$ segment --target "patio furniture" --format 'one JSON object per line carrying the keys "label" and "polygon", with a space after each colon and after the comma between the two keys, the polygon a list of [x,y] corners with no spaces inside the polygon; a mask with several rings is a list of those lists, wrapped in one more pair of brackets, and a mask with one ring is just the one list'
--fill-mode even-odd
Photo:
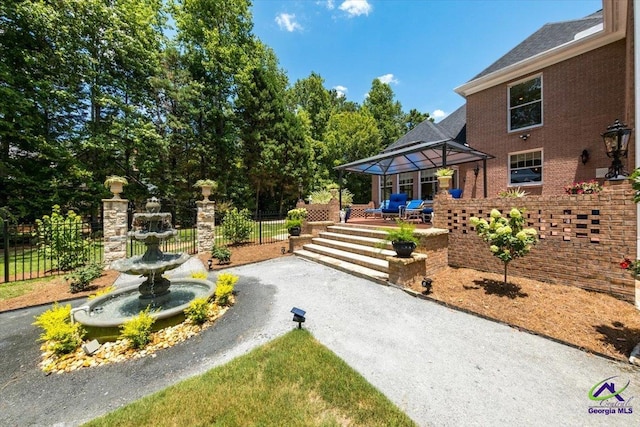
{"label": "patio furniture", "polygon": [[368,208],[364,210],[365,219],[366,218],[370,215],[374,217],[375,219],[376,215],[379,215],[381,219],[382,217],[382,209],[387,207],[389,203],[389,200],[384,200],[380,205],[378,208]]}
{"label": "patio furniture", "polygon": [[433,207],[433,201],[431,200],[425,200],[422,205],[422,207],[420,211],[420,217],[423,223],[431,222],[432,224],[433,220],[433,216],[434,214]]}
{"label": "patio furniture", "polygon": [[423,201],[419,199],[412,200],[405,206],[401,206],[401,212],[400,217],[406,220],[415,219],[420,219],[421,212],[423,203]]}
{"label": "patio furniture", "polygon": [[394,217],[400,217],[400,207],[406,205],[407,199],[407,195],[404,193],[396,193],[390,195],[389,203],[387,207],[381,209],[383,219]]}

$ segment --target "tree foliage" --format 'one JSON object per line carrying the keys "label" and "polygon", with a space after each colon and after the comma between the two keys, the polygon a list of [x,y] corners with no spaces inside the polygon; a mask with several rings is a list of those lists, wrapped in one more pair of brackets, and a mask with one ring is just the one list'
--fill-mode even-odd
{"label": "tree foliage", "polygon": [[[215,179],[219,184],[217,199],[245,208],[286,211],[297,199],[300,185],[307,193],[337,180],[333,167],[344,161],[376,153],[424,117],[415,110],[404,116],[390,86],[375,80],[363,107],[326,86],[323,77],[315,72],[291,85],[274,52],[253,34],[250,0],[123,0],[107,2],[99,0],[74,1],[7,0],[0,5],[0,204],[21,220],[39,218],[55,204],[83,215],[99,216],[101,199],[109,195],[102,183],[107,175],[122,175],[130,181],[123,196],[141,205],[151,195],[183,205],[198,196],[193,184],[200,179]],[[358,199],[365,201],[369,192],[366,176],[346,178]],[[349,131],[364,139],[348,138]],[[378,136],[370,136],[375,126]]]}

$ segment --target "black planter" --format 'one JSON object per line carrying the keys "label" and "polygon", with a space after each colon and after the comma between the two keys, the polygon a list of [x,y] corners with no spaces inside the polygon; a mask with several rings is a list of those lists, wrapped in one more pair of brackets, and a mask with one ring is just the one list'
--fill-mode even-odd
{"label": "black planter", "polygon": [[416,243],[412,242],[402,241],[393,241],[392,244],[393,248],[396,253],[397,257],[402,258],[409,258],[416,247]]}
{"label": "black planter", "polygon": [[290,235],[293,236],[300,236],[301,232],[301,227],[292,227],[288,229]]}

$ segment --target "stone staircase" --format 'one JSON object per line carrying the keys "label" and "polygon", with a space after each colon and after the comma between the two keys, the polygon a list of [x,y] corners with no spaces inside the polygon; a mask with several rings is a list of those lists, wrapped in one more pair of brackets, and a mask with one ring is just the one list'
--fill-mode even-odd
{"label": "stone staircase", "polygon": [[389,274],[389,264],[386,257],[395,255],[391,243],[385,240],[386,232],[375,228],[359,227],[342,225],[327,226],[327,231],[318,233],[318,237],[314,237],[311,243],[303,245],[302,249],[294,251],[295,255],[383,284],[388,284]]}

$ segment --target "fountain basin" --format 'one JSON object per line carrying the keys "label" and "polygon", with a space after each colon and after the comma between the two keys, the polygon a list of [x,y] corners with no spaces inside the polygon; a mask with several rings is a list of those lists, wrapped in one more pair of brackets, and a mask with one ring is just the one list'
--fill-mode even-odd
{"label": "fountain basin", "polygon": [[187,278],[171,280],[171,288],[169,293],[157,299],[141,299],[140,294],[136,285],[120,289],[90,301],[86,304],[73,310],[72,315],[73,319],[82,325],[87,332],[87,338],[96,339],[101,342],[117,340],[120,333],[120,326],[126,321],[137,315],[141,311],[145,310],[147,306],[151,306],[151,316],[156,320],[152,329],[157,330],[180,323],[185,319],[184,311],[194,299],[202,297],[208,298],[214,295],[216,286],[212,281],[201,279]]}

